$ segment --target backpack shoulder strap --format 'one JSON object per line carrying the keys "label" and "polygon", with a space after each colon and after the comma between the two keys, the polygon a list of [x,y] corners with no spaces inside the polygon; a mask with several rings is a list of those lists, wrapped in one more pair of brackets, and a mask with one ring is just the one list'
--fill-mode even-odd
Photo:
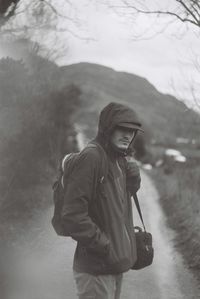
{"label": "backpack shoulder strap", "polygon": [[101,159],[101,165],[99,177],[99,183],[103,183],[103,182],[106,178],[108,174],[108,163],[107,156],[104,149],[103,148],[100,144],[94,141],[90,141],[92,142],[88,143],[87,148],[96,148],[98,151],[100,155]]}
{"label": "backpack shoulder strap", "polygon": [[103,183],[103,182],[106,178],[108,173],[108,169],[107,156],[102,146],[94,141],[93,141],[89,143],[88,144],[81,152],[73,153],[71,153],[65,156],[62,161],[61,172],[60,178],[62,186],[63,186],[64,189],[64,182],[67,178],[68,176],[71,172],[73,168],[74,164],[77,159],[78,155],[87,148],[96,148],[99,153],[100,157],[100,161],[99,176],[97,181],[94,187],[95,193],[99,183],[100,184]]}
{"label": "backpack shoulder strap", "polygon": [[67,178],[68,176],[71,172],[74,166],[75,161],[79,153],[80,152],[75,152],[73,153],[68,154],[63,158],[61,166],[61,175],[60,180],[61,178],[61,183],[64,189],[64,182]]}

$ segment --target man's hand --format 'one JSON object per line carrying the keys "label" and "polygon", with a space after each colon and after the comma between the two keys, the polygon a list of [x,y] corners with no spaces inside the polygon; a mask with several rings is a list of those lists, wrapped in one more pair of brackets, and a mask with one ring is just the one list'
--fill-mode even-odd
{"label": "man's hand", "polygon": [[140,175],[140,171],[139,167],[133,158],[129,159],[127,159],[127,169],[126,173],[127,177],[127,187],[128,189],[131,193],[132,194],[136,193],[139,189],[140,187],[141,179]]}

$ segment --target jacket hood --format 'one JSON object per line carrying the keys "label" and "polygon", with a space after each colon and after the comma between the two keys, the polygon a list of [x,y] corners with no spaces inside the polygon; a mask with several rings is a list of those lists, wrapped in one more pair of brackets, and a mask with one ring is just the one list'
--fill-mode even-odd
{"label": "jacket hood", "polygon": [[98,132],[100,134],[107,135],[105,136],[110,136],[110,135],[115,127],[121,124],[122,125],[126,123],[127,124],[131,124],[134,128],[138,130],[142,130],[141,126],[142,127],[137,115],[135,111],[129,107],[125,105],[113,102],[109,104],[101,111],[99,119]]}
{"label": "jacket hood", "polygon": [[125,105],[113,102],[109,104],[101,111],[99,119],[98,129],[98,133],[97,137],[101,144],[107,146],[109,143],[110,137],[115,127],[120,125],[124,126],[128,126],[142,131],[142,126],[135,111],[129,107]]}

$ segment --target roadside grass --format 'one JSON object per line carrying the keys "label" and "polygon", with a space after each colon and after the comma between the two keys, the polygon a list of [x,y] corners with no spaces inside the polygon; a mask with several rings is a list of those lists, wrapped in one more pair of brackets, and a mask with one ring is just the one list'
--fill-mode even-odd
{"label": "roadside grass", "polygon": [[160,195],[160,201],[167,216],[169,226],[176,231],[176,247],[180,250],[187,265],[195,274],[200,281],[200,229],[199,231],[200,223],[200,196],[199,198],[200,190],[200,167],[194,160],[182,165],[174,163],[172,171],[168,173],[165,172],[163,167],[153,169],[151,173]]}

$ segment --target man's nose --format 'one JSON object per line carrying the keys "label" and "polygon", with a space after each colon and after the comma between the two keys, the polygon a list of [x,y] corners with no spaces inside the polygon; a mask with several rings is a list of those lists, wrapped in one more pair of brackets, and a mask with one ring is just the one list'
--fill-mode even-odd
{"label": "man's nose", "polygon": [[125,139],[130,140],[132,137],[132,133],[130,132],[125,132],[124,134],[124,138],[127,138]]}

